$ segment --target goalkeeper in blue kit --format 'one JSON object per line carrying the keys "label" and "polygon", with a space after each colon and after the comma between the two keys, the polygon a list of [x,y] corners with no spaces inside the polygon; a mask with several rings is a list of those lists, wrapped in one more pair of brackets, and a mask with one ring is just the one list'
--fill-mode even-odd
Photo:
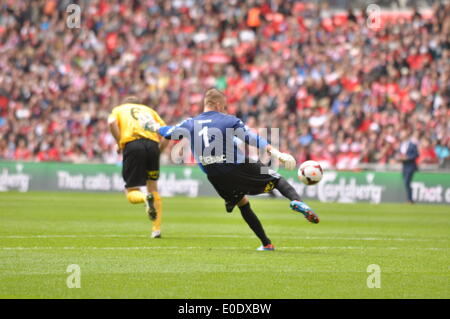
{"label": "goalkeeper in blue kit", "polygon": [[227,212],[231,212],[237,204],[244,219],[261,241],[262,245],[258,250],[274,250],[274,246],[266,235],[261,223],[251,208],[247,195],[256,195],[277,189],[281,194],[290,200],[291,209],[304,215],[309,222],[318,223],[319,219],[310,207],[302,201],[299,195],[291,185],[283,177],[260,162],[252,163],[237,146],[237,139],[265,151],[273,157],[279,160],[288,169],[295,169],[296,161],[290,154],[282,153],[270,145],[265,139],[249,130],[240,119],[224,113],[226,108],[226,96],[216,89],[209,89],[204,95],[204,112],[195,117],[187,119],[175,126],[162,126],[151,118],[140,118],[141,125],[147,130],[158,133],[166,139],[177,140],[184,138],[189,139],[192,151],[200,167],[219,195],[224,199]]}

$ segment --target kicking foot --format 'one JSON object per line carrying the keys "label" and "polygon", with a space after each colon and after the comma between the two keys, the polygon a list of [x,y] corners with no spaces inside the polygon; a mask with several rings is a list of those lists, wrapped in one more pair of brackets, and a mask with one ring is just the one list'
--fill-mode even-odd
{"label": "kicking foot", "polygon": [[150,220],[152,221],[156,220],[157,216],[157,212],[155,207],[154,204],[154,198],[152,194],[148,194],[146,198],[146,203],[145,201],[146,207],[146,213],[147,213]]}
{"label": "kicking foot", "polygon": [[151,235],[151,238],[161,238],[161,231],[159,230],[155,230],[157,231],[153,231]]}
{"label": "kicking foot", "polygon": [[294,200],[295,201],[291,201],[290,206],[292,210],[302,213],[309,222],[314,223],[319,223],[319,218],[317,214],[315,214],[309,206],[303,202]]}
{"label": "kicking foot", "polygon": [[258,249],[257,247],[257,251],[274,251],[275,249],[275,247],[271,244],[269,244],[265,246],[261,245]]}

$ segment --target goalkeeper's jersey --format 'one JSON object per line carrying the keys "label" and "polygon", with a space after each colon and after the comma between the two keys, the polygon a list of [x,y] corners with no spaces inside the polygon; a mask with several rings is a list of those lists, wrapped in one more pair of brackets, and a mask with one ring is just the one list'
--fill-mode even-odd
{"label": "goalkeeper's jersey", "polygon": [[117,106],[114,108],[109,116],[109,120],[116,120],[118,124],[120,132],[120,138],[119,145],[122,150],[126,143],[142,138],[146,138],[159,143],[160,138],[158,134],[156,133],[144,130],[141,126],[138,119],[140,114],[146,116],[150,116],[162,126],[166,125],[164,121],[160,117],[156,111],[145,105],[128,103]]}
{"label": "goalkeeper's jersey", "polygon": [[221,113],[214,111],[207,111],[193,118],[187,119],[175,126],[163,126],[157,131],[163,136],[168,139],[177,140],[184,138],[189,138],[191,149],[201,169],[207,174],[212,176],[223,174],[231,170],[238,164],[244,163],[246,160],[245,154],[239,149],[238,144],[243,142],[258,148],[265,148],[269,143],[263,138],[250,131],[248,127],[241,120],[234,116]]}

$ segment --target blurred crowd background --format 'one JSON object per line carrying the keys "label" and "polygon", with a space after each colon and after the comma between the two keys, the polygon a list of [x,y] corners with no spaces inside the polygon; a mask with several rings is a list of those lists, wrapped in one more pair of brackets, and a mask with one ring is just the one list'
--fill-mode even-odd
{"label": "blurred crowd background", "polygon": [[[129,95],[137,96],[142,102],[156,109],[167,123],[172,124],[202,111],[202,92],[213,85],[228,95],[229,112],[241,118],[252,128],[280,128],[280,150],[291,152],[299,162],[309,159],[321,161],[326,166],[341,169],[355,169],[366,163],[394,164],[399,150],[399,133],[406,129],[419,146],[421,164],[449,165],[450,152],[450,4],[438,1],[427,2],[430,7],[408,10],[398,9],[385,11],[380,26],[359,7],[335,9],[328,2],[207,0],[142,1],[124,0],[55,1],[0,0],[0,160],[98,162],[116,163],[120,160],[113,137],[109,133],[106,120],[111,109]],[[67,7],[72,2],[81,6],[80,28],[69,28]],[[393,1],[404,5],[406,1]],[[165,155],[163,161],[171,161]]]}

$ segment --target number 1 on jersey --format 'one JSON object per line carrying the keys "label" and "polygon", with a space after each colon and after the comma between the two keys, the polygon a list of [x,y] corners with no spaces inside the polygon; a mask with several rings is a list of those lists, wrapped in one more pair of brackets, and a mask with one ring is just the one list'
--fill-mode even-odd
{"label": "number 1 on jersey", "polygon": [[209,127],[205,126],[199,131],[198,135],[203,137],[203,140],[205,147],[209,147],[209,141],[208,132],[208,128]]}

